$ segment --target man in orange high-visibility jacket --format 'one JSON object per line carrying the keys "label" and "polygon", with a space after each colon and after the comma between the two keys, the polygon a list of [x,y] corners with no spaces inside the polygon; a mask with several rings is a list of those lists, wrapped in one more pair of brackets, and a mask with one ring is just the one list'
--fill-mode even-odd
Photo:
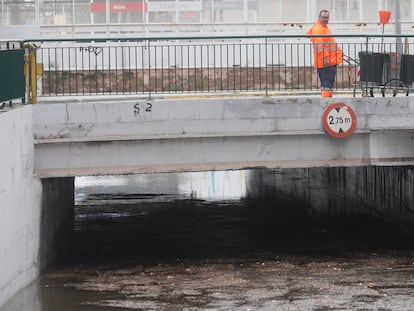
{"label": "man in orange high-visibility jacket", "polygon": [[[335,38],[331,37],[312,37],[311,40],[313,44],[314,66],[317,70],[321,85],[321,97],[332,97],[337,68],[337,65],[342,63],[342,52],[336,42]],[[332,34],[328,27],[329,17],[329,11],[325,10],[321,10],[318,21],[310,28],[306,34],[313,35],[317,34],[330,35]]]}

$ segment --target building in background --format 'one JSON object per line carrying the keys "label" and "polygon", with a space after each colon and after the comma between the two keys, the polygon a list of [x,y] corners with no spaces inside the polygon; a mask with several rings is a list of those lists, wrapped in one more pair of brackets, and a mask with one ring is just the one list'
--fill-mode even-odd
{"label": "building in background", "polygon": [[[163,33],[167,32],[182,33],[235,33],[242,34],[291,32],[296,33],[304,33],[304,27],[314,22],[319,11],[324,8],[331,11],[331,28],[337,31],[352,32],[372,31],[378,28],[378,10],[383,9],[392,10],[395,0],[228,0],[0,0],[0,36],[9,38],[25,34],[50,35],[99,34],[114,34]],[[400,0],[402,30],[412,32],[414,25],[414,0]]]}

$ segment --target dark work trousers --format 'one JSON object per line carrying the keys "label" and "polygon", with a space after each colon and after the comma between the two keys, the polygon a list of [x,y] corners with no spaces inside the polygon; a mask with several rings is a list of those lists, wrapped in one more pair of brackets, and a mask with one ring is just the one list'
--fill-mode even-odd
{"label": "dark work trousers", "polygon": [[336,65],[323,68],[318,68],[317,70],[318,74],[321,84],[321,90],[333,90],[334,86],[335,76],[336,78],[337,66]]}

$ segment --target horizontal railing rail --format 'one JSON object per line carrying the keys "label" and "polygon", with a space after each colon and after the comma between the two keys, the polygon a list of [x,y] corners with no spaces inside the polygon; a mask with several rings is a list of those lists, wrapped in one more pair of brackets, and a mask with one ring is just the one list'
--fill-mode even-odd
{"label": "horizontal railing rail", "polygon": [[[313,67],[313,50],[309,35],[260,35],[258,36],[203,36],[181,37],[114,37],[49,39],[25,40],[37,46],[37,61],[43,64],[43,71],[38,88],[39,96],[111,95],[134,94],[141,95],[203,93],[239,93],[248,92],[268,94],[270,93],[295,94],[302,92],[318,92],[320,87],[316,71]],[[410,55],[414,53],[414,35],[336,35],[336,40],[344,54],[344,61],[338,68],[335,86],[336,91],[351,92],[358,88],[364,89],[385,86],[390,80],[401,80],[405,88],[410,88],[412,83],[411,75],[407,70],[412,64]],[[378,55],[388,55],[388,58],[378,58]]]}

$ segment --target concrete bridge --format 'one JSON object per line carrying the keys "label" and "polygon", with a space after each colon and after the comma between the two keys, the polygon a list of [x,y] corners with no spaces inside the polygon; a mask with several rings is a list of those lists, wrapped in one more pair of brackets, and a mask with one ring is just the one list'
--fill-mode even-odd
{"label": "concrete bridge", "polygon": [[[362,98],[342,97],[327,99],[312,96],[284,97],[234,96],[206,97],[155,98],[148,100],[139,97],[73,98],[63,100],[50,98],[37,104],[4,109],[0,116],[0,145],[2,150],[0,196],[3,217],[0,218],[0,233],[2,237],[0,246],[0,306],[19,290],[34,280],[42,267],[52,260],[59,249],[60,242],[64,241],[73,229],[74,199],[74,177],[83,175],[224,170],[246,168],[282,168],[316,168],[318,171],[308,171],[308,184],[293,184],[287,192],[326,210],[325,203],[333,199],[326,193],[350,193],[350,203],[344,209],[356,214],[352,207],[355,202],[365,202],[370,211],[411,228],[414,222],[413,208],[414,162],[414,102],[412,96]],[[336,138],[327,133],[323,125],[330,117],[326,110],[339,102],[355,113],[342,119],[346,124],[354,122],[355,128],[346,138]],[[267,195],[263,189],[273,189],[275,180],[264,174],[256,175],[256,195]],[[315,174],[322,187],[310,185]],[[341,116],[331,117],[340,122]],[[262,188],[261,183],[271,186]]]}
{"label": "concrete bridge", "polygon": [[[83,175],[169,172],[236,169],[259,167],[274,168],[335,166],[414,165],[414,102],[411,97],[379,98],[339,98],[325,99],[310,96],[292,97],[239,97],[229,96],[220,98],[190,97],[144,100],[139,98],[123,99],[81,99],[76,103],[51,100],[33,106],[34,162],[34,172],[37,177],[63,177]],[[322,117],[326,108],[335,103],[344,103],[355,112],[356,130],[346,138],[336,138],[329,135],[323,127]]]}
{"label": "concrete bridge", "polygon": [[[279,48],[280,41],[293,38],[230,38],[229,43],[220,38],[200,38],[201,45],[186,37],[180,44],[161,42],[161,38],[145,41],[140,38],[110,42],[71,42],[49,46],[45,42],[40,50],[29,44],[27,59],[42,59],[44,67],[40,71],[36,61],[30,62],[31,77],[26,99],[35,99],[40,88],[43,96],[38,104],[7,107],[0,110],[0,205],[2,213],[0,226],[0,307],[17,292],[36,278],[40,270],[52,260],[74,228],[74,181],[76,176],[92,175],[253,169],[252,198],[272,197],[275,192],[297,197],[315,207],[316,215],[331,211],[359,214],[361,210],[356,205],[364,205],[363,212],[378,215],[405,228],[412,229],[414,222],[414,169],[414,101],[412,96],[380,97],[351,97],[338,94],[351,94],[355,84],[357,64],[343,64],[338,71],[337,97],[325,100],[314,95],[319,89],[315,73],[306,54],[311,54],[310,42],[304,37],[299,45],[286,43],[288,50]],[[297,169],[298,175],[306,175],[306,182],[296,181],[280,186],[283,174],[275,178],[268,169]],[[352,58],[356,60],[362,40],[349,44]],[[375,52],[379,45],[364,36],[365,50]],[[413,77],[402,76],[405,90],[409,90]],[[339,200],[330,193],[346,198],[331,209],[327,204]],[[387,82],[380,87],[391,91],[394,85]],[[36,88],[35,81],[41,76],[42,85]],[[275,91],[289,96],[271,96]],[[313,95],[299,95],[298,90]],[[18,78],[24,85],[24,76]]]}

